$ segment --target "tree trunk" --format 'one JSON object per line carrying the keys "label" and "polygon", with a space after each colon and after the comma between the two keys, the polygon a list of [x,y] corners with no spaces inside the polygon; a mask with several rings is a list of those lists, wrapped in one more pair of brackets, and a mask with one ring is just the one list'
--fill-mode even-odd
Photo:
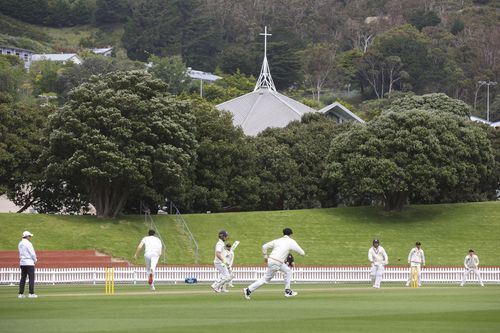
{"label": "tree trunk", "polygon": [[125,188],[118,184],[111,183],[101,184],[98,182],[94,182],[89,185],[90,201],[94,206],[96,210],[96,214],[98,218],[116,218],[122,211],[128,197],[129,192]]}
{"label": "tree trunk", "polygon": [[401,211],[403,207],[406,203],[408,194],[407,192],[396,192],[392,193],[389,193],[384,195],[384,209],[387,211]]}

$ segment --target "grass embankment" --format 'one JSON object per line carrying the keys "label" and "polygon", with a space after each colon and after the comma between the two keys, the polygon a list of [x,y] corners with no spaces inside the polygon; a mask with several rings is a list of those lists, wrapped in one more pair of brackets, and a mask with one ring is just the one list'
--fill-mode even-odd
{"label": "grass embankment", "polygon": [[[280,236],[283,227],[291,227],[294,231],[294,237],[307,253],[306,258],[297,257],[298,265],[366,265],[368,248],[374,238],[378,238],[388,253],[390,265],[404,265],[409,251],[417,239],[421,242],[426,254],[428,265],[462,265],[464,257],[470,247],[475,249],[481,260],[481,265],[499,265],[498,248],[500,237],[500,202],[409,206],[401,212],[388,213],[377,207],[365,207],[215,214],[193,214],[184,216],[198,243],[201,264],[211,264],[218,231],[225,228],[230,234],[230,241],[240,240],[241,244],[236,251],[235,264],[262,264],[260,249],[262,244]],[[15,214],[0,214],[0,250],[16,249],[22,230],[28,230],[36,234],[33,239],[36,249],[95,249],[118,258],[130,260],[139,241],[147,231],[143,216],[129,216],[113,220],[104,220],[88,216],[70,216]],[[171,216],[153,216],[167,244],[167,263],[172,264],[193,264],[194,260],[182,235],[182,230],[177,227]]]}
{"label": "grass embankment", "polygon": [[284,332],[288,333],[309,332],[382,332],[386,333],[415,332],[500,332],[500,286],[490,285],[483,288],[476,286],[461,287],[427,286],[419,289],[385,286],[379,290],[364,286],[340,286],[324,285],[297,285],[293,288],[300,293],[296,298],[284,299],[282,285],[267,285],[256,291],[248,301],[243,298],[240,285],[227,294],[214,294],[207,285],[159,285],[153,294],[143,285],[118,285],[114,296],[104,296],[103,286],[36,286],[39,299],[17,299],[17,287],[0,286],[0,325],[2,332],[25,332],[28,324],[30,332],[73,332],[98,333],[155,331],[162,332],[219,332],[223,329],[238,332]]}

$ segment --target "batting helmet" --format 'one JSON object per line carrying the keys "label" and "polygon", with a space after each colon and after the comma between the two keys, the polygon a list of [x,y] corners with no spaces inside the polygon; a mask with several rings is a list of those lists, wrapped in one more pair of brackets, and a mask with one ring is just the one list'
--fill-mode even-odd
{"label": "batting helmet", "polygon": [[219,230],[218,236],[220,239],[227,238],[229,235],[227,231],[223,230],[221,230],[220,232]]}
{"label": "batting helmet", "polygon": [[373,242],[373,244],[379,244],[380,243],[378,239],[374,239]]}

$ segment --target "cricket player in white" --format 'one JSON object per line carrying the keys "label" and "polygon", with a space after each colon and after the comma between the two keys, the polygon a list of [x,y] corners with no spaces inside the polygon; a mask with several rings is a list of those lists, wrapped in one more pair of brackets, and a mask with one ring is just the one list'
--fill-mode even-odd
{"label": "cricket player in white", "polygon": [[368,254],[368,258],[371,263],[371,267],[370,276],[373,284],[373,288],[380,288],[380,283],[381,283],[384,271],[384,266],[388,264],[388,257],[383,247],[378,244],[380,244],[379,240],[375,239],[372,244],[374,245],[369,249]]}
{"label": "cricket player in white", "polygon": [[460,285],[461,286],[463,287],[467,278],[471,272],[475,274],[478,278],[480,285],[484,287],[484,284],[481,278],[478,268],[479,263],[479,259],[477,255],[475,253],[473,249],[470,249],[468,255],[466,255],[464,261],[465,271],[463,275],[462,281]]}
{"label": "cricket player in white", "polygon": [[224,230],[220,230],[218,236],[219,240],[216,244],[215,248],[214,267],[218,270],[219,274],[218,279],[210,286],[214,291],[218,293],[223,291],[222,288],[224,284],[230,281],[231,277],[229,271],[229,264],[224,256],[225,248],[225,241],[229,238],[229,234]]}
{"label": "cricket player in white", "polygon": [[408,256],[408,263],[410,267],[410,270],[408,279],[405,286],[409,286],[411,281],[411,268],[416,267],[418,274],[418,286],[421,286],[421,265],[425,267],[425,257],[424,252],[421,248],[421,244],[418,240],[416,243],[416,247],[412,248]]}
{"label": "cricket player in white", "polygon": [[233,287],[232,280],[234,279],[234,275],[232,269],[232,268],[234,261],[235,253],[234,255],[234,250],[236,249],[240,242],[239,241],[235,241],[232,245],[228,243],[225,248],[224,255],[226,261],[228,266],[228,269],[230,276],[229,280],[221,287],[221,291],[223,292],[227,292],[227,287]]}
{"label": "cricket player in white", "polygon": [[[281,271],[284,275],[285,293],[285,297],[292,297],[297,295],[297,292],[291,290],[290,287],[292,274],[292,270],[290,268],[285,262],[286,259],[291,250],[297,252],[302,256],[306,255],[304,251],[291,236],[293,232],[291,228],[286,228],[282,231],[284,236],[267,243],[262,246],[262,251],[264,259],[267,264],[267,270],[264,276],[259,279],[243,290],[245,299],[250,299],[250,294],[263,285],[271,281],[271,279],[275,276],[276,272]],[[268,255],[268,249],[272,249],[272,252]]]}
{"label": "cricket player in white", "polygon": [[138,254],[143,247],[145,247],[144,257],[146,266],[146,270],[148,274],[148,284],[150,285],[150,289],[154,291],[155,290],[154,281],[154,277],[156,269],[162,250],[162,243],[160,239],[155,236],[155,230],[148,230],[148,236],[144,237],[139,244],[134,255],[134,259],[137,259]]}

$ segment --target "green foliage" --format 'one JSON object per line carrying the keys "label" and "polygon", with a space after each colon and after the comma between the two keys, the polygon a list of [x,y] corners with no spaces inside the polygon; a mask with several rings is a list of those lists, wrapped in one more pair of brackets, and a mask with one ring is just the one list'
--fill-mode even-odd
{"label": "green foliage", "polygon": [[77,24],[85,24],[90,22],[94,8],[94,2],[86,0],[18,0],[14,1],[6,0],[0,0],[0,10],[2,13],[29,23],[45,25],[57,27],[70,26]]}
{"label": "green foliage", "polygon": [[21,88],[26,79],[24,64],[20,58],[16,56],[6,55],[0,55],[0,94],[4,95],[10,95],[9,99],[13,99],[18,97],[18,92]]}
{"label": "green foliage", "polygon": [[[41,173],[39,157],[42,151],[41,140],[45,129],[48,111],[43,109],[39,109],[30,104],[22,103],[0,103],[0,193],[7,193],[12,200],[16,196],[16,192],[23,186],[28,186],[33,183],[39,178]],[[16,200],[17,203],[23,206],[27,203],[26,201]],[[34,203],[30,197],[28,205]]]}
{"label": "green foliage", "polygon": [[192,162],[196,141],[190,127],[193,121],[190,104],[185,101],[179,101],[164,94],[165,84],[142,71],[116,72],[94,77],[71,92],[69,103],[50,118],[46,156],[49,163],[48,171],[51,176],[64,180],[69,184],[79,188],[80,192],[87,195],[100,217],[116,217],[122,210],[130,194],[147,196],[161,199],[168,195],[168,191],[179,184],[188,166]]}
{"label": "green foliage", "polygon": [[409,22],[414,26],[420,31],[425,27],[430,26],[434,26],[438,25],[441,21],[439,17],[434,11],[430,10],[427,11],[422,9],[419,9],[412,13],[409,18]]}
{"label": "green foliage", "polygon": [[[404,71],[408,77],[405,79],[407,86],[406,90],[413,90],[417,92],[427,85],[427,80],[441,71],[433,64],[434,62],[429,53],[430,39],[410,25],[403,25],[392,29],[377,37],[367,53],[362,58],[373,57],[367,61],[369,65],[365,70],[370,76],[372,73],[372,64],[374,64],[376,69],[380,67],[379,72],[387,69],[386,59],[389,57],[397,57],[402,65],[400,70]],[[381,81],[382,83],[387,85],[387,82]],[[387,79],[389,75],[383,76]],[[379,97],[384,95],[382,93]]]}
{"label": "green foliage", "polygon": [[33,87],[33,91],[34,97],[45,93],[56,92],[58,91],[58,77],[61,72],[66,68],[70,68],[75,65],[72,63],[64,64],[57,62],[46,60],[42,61],[38,61],[33,63],[30,69],[30,76],[32,77]]}
{"label": "green foliage", "polygon": [[428,94],[420,96],[414,95],[403,96],[392,101],[389,108],[396,112],[415,109],[419,109],[437,112],[447,112],[466,118],[470,117],[472,108],[463,101],[451,98],[444,94],[440,93],[435,93],[433,94]]}
{"label": "green foliage", "polygon": [[465,23],[461,20],[459,18],[455,18],[457,19],[454,19],[451,26],[450,31],[453,35],[456,35],[465,29]]}
{"label": "green foliage", "polygon": [[95,22],[98,26],[102,25],[107,24],[117,23],[126,21],[128,14],[128,1],[118,0],[96,0],[95,11],[94,13],[95,17]]}
{"label": "green foliage", "polygon": [[332,185],[339,187],[342,200],[352,204],[370,203],[374,200],[383,202],[387,210],[401,209],[406,202],[451,202],[484,200],[489,194],[488,183],[494,167],[494,156],[491,148],[491,144],[483,130],[463,118],[447,112],[438,113],[415,109],[409,111],[387,112],[365,125],[358,124],[349,131],[340,135],[333,141],[328,159],[327,176]]}
{"label": "green foliage", "polygon": [[215,104],[221,103],[253,91],[256,79],[252,76],[246,76],[237,69],[236,73],[230,75],[218,73],[222,75],[222,79],[217,80],[212,84],[204,85],[203,90],[203,97],[207,100]]}
{"label": "green foliage", "polygon": [[187,72],[187,67],[180,56],[163,57],[161,58],[153,55],[153,56],[149,58],[149,63],[153,66],[148,70],[154,77],[160,79],[168,85],[167,91],[176,95],[187,90],[191,82],[191,79]]}
{"label": "green foliage", "polygon": [[256,209],[263,210],[310,208],[317,207],[329,207],[335,204],[334,197],[334,189],[328,188],[322,180],[323,173],[326,166],[326,157],[331,142],[341,130],[334,121],[321,114],[305,114],[300,122],[292,122],[287,127],[280,129],[267,129],[256,137],[254,143],[258,152],[257,159],[257,174],[261,181],[259,192],[260,204]]}
{"label": "green foliage", "polygon": [[215,56],[219,50],[220,31],[215,30],[217,27],[210,18],[201,14],[198,0],[191,0],[166,2],[162,0],[139,0],[132,6],[130,19],[126,25],[122,41],[131,59],[145,61],[150,55],[165,56],[181,55],[189,67],[202,70],[213,70],[216,65]]}
{"label": "green foliage", "polygon": [[195,117],[196,137],[199,145],[196,151],[196,162],[192,165],[189,179],[185,184],[183,192],[173,200],[180,203],[180,207],[183,211],[198,212],[248,209],[249,207],[253,207],[258,200],[257,189],[258,179],[255,174],[255,162],[254,157],[255,153],[252,149],[241,129],[233,127],[232,116],[227,112],[218,110],[206,102],[199,101],[193,103],[193,112]]}

